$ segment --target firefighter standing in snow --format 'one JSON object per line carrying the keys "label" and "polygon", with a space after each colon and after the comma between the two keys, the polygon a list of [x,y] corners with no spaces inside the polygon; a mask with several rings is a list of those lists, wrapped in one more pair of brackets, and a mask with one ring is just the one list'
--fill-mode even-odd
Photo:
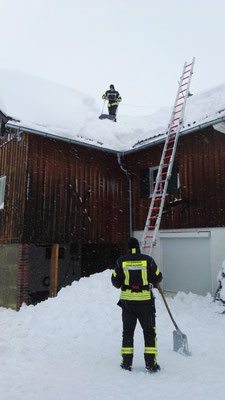
{"label": "firefighter standing in snow", "polygon": [[116,112],[118,107],[118,103],[122,100],[120,95],[118,91],[116,91],[113,84],[110,85],[110,90],[107,90],[104,95],[103,93],[102,99],[107,100],[108,100],[108,111],[110,115],[115,115],[116,117]]}
{"label": "firefighter standing in snow", "polygon": [[158,284],[162,279],[162,275],[152,257],[140,253],[140,249],[138,241],[134,238],[130,238],[128,242],[128,254],[119,258],[111,279],[113,285],[117,288],[121,288],[121,293],[118,305],[122,306],[123,335],[122,342],[122,347],[121,351],[122,359],[121,367],[127,370],[131,370],[133,358],[133,351],[134,333],[137,321],[139,321],[143,330],[145,346],[144,355],[146,369],[150,372],[155,372],[160,369],[156,361],[157,349],[155,319],[155,309],[153,292],[150,289],[149,284]]}

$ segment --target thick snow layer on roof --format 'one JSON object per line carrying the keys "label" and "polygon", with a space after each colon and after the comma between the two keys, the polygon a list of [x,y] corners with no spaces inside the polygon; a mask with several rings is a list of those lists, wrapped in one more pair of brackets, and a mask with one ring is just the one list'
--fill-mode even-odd
{"label": "thick snow layer on roof", "polygon": [[[140,144],[148,143],[166,132],[169,123],[172,107],[164,108],[151,115],[136,117],[122,115],[119,108],[117,123],[107,120],[98,120],[101,111],[93,98],[77,91],[44,79],[36,77],[24,73],[1,69],[0,74],[0,110],[11,118],[10,122],[19,126],[93,145],[120,151],[128,150]],[[225,84],[199,94],[195,94],[188,98],[183,128],[185,130],[197,125],[212,121],[225,115]],[[107,106],[104,111],[107,112]]]}

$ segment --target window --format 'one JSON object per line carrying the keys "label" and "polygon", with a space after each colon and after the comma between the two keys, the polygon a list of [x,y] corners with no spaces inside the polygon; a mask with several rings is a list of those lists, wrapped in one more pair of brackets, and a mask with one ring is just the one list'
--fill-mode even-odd
{"label": "window", "polygon": [[[143,198],[151,197],[153,194],[157,176],[159,166],[158,166],[147,168],[140,170],[140,197]],[[171,194],[176,192],[178,190],[179,186],[179,176],[177,162],[174,162],[174,163],[170,180],[168,186],[167,190],[167,194]]]}
{"label": "window", "polygon": [[[151,167],[149,172],[150,188],[150,196],[152,196],[154,191],[154,186],[155,188],[156,181],[158,170],[159,167],[157,166],[155,167]],[[160,183],[160,188],[161,190],[162,186]]]}
{"label": "window", "polygon": [[145,198],[149,197],[150,192],[149,183],[150,183],[149,178],[149,168],[145,168],[140,170],[140,196],[141,198]]}
{"label": "window", "polygon": [[178,164],[176,160],[173,165],[172,172],[170,180],[168,184],[167,192],[168,194],[172,194],[176,192],[180,187],[180,181],[178,169]]}
{"label": "window", "polygon": [[4,202],[5,192],[6,180],[6,176],[1,176],[0,179],[0,209],[4,209]]}

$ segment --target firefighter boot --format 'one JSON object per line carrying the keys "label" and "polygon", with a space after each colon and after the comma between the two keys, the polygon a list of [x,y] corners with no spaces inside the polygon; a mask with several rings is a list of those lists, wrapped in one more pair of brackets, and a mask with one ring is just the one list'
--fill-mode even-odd
{"label": "firefighter boot", "polygon": [[160,370],[160,366],[159,366],[156,361],[156,356],[154,354],[148,355],[150,354],[146,355],[145,354],[145,358],[146,370],[151,373],[154,373]]}
{"label": "firefighter boot", "polygon": [[131,371],[132,367],[133,355],[127,354],[123,354],[122,358],[121,367],[121,368],[126,370]]}

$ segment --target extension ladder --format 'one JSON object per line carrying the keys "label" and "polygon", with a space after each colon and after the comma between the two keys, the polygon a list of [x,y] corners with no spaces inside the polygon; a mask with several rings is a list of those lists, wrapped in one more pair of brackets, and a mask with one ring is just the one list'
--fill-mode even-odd
{"label": "extension ladder", "polygon": [[156,181],[146,222],[141,241],[141,252],[147,252],[151,256],[154,246],[156,245],[157,237],[159,229],[167,191],[168,184],[171,176],[179,135],[182,125],[186,103],[189,93],[190,82],[192,76],[195,59],[194,57],[191,63],[185,62],[182,74],[180,78],[177,94],[169,123],[165,142],[157,175]]}

